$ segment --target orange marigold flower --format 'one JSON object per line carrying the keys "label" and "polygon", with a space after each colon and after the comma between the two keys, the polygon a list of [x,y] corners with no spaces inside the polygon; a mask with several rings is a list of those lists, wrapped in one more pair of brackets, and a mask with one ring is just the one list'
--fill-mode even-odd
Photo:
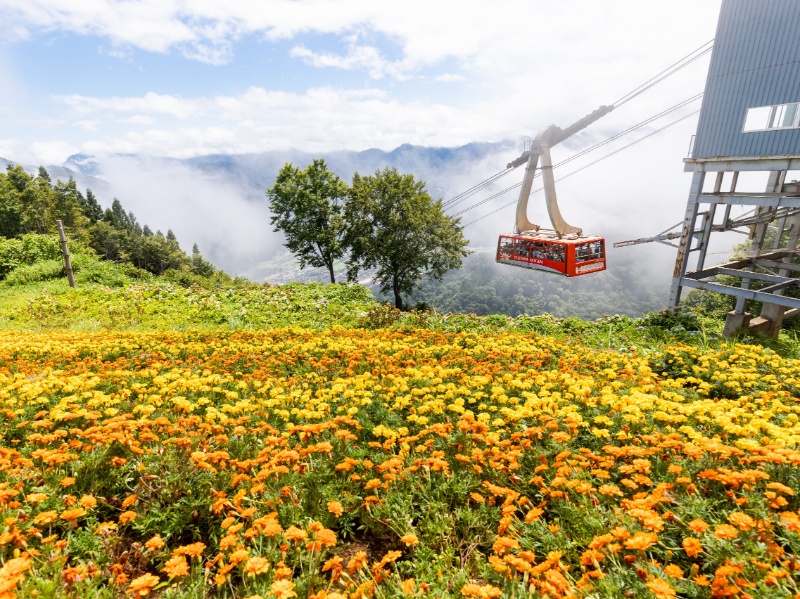
{"label": "orange marigold flower", "polygon": [[401,590],[404,595],[413,595],[415,590],[416,582],[414,578],[410,578],[402,581],[401,586]]}
{"label": "orange marigold flower", "polygon": [[723,539],[734,539],[738,537],[739,533],[738,529],[728,524],[721,524],[716,527],[714,531],[714,535],[718,538]]}
{"label": "orange marigold flower", "polygon": [[348,561],[347,568],[348,572],[352,574],[364,567],[367,563],[367,554],[363,551],[359,551]]}
{"label": "orange marigold flower", "polygon": [[380,479],[375,478],[368,480],[364,487],[365,490],[371,490],[380,487],[382,483],[381,483]]}
{"label": "orange marigold flower", "polygon": [[138,495],[136,494],[131,494],[122,501],[121,505],[121,509],[125,510],[126,509],[131,505],[138,499]]}
{"label": "orange marigold flower", "polygon": [[525,522],[530,523],[534,521],[539,519],[539,518],[544,512],[541,508],[534,507],[526,513]]}
{"label": "orange marigold flower", "polygon": [[44,501],[48,498],[48,495],[44,493],[31,493],[25,497],[25,501],[29,503],[38,503]]}
{"label": "orange marigold flower", "polygon": [[684,574],[683,570],[679,566],[675,564],[668,564],[664,569],[665,573],[672,578],[683,578]]}
{"label": "orange marigold flower", "polygon": [[469,583],[462,586],[461,593],[466,597],[477,597],[481,599],[496,599],[502,595],[502,590],[489,584],[485,585],[480,585]]}
{"label": "orange marigold flower", "polygon": [[682,545],[685,551],[690,558],[694,558],[698,556],[703,550],[701,542],[697,539],[693,537],[688,537],[683,539]]}
{"label": "orange marigold flower", "polygon": [[270,595],[274,595],[279,599],[289,599],[298,595],[293,591],[295,584],[288,580],[279,580],[272,583],[270,590]]}
{"label": "orange marigold flower", "polygon": [[407,533],[400,538],[400,541],[408,547],[418,545],[419,541],[416,535],[412,533]]}
{"label": "orange marigold flower", "polygon": [[676,592],[672,586],[665,580],[660,578],[655,578],[646,583],[646,585],[651,592],[655,595],[656,599],[674,599],[676,596]]}
{"label": "orange marigold flower", "polygon": [[148,573],[132,580],[128,588],[128,592],[133,594],[138,597],[143,597],[148,595],[154,586],[155,586],[161,581],[158,577]]}
{"label": "orange marigold flower", "polygon": [[81,507],[88,509],[94,508],[97,504],[97,500],[94,496],[90,495],[83,495],[78,502]]}
{"label": "orange marigold flower", "polygon": [[711,584],[707,576],[698,574],[694,576],[692,580],[700,587],[705,587]]}
{"label": "orange marigold flower", "polygon": [[501,556],[513,549],[519,549],[520,547],[519,542],[515,539],[508,537],[498,536],[496,540],[493,545],[493,550],[497,555]]}
{"label": "orange marigold flower", "polygon": [[102,522],[97,525],[95,529],[96,534],[104,536],[108,536],[114,534],[118,529],[118,524],[115,522]]}
{"label": "orange marigold flower", "polygon": [[46,511],[40,513],[34,518],[33,523],[38,526],[43,526],[49,524],[53,522],[57,519],[58,515],[57,511]]}
{"label": "orange marigold flower", "polygon": [[729,522],[743,531],[747,531],[751,529],[755,526],[755,520],[748,515],[742,512],[734,512],[729,514],[727,518]]}
{"label": "orange marigold flower", "polygon": [[327,508],[329,512],[333,514],[337,517],[341,516],[344,510],[342,504],[336,500],[332,500],[327,503]]}
{"label": "orange marigold flower", "polygon": [[777,482],[771,482],[766,485],[766,488],[772,489],[783,493],[792,496],[796,495],[793,489],[781,483]]}
{"label": "orange marigold flower", "polygon": [[137,512],[128,510],[119,515],[118,522],[123,525],[128,523],[134,520],[138,516]]}
{"label": "orange marigold flower", "polygon": [[64,477],[59,483],[61,487],[65,488],[71,486],[75,484],[76,480],[74,477]]}
{"label": "orange marigold flower", "polygon": [[86,514],[86,510],[82,508],[74,508],[72,509],[64,510],[60,516],[61,519],[67,521],[73,521],[78,519]]}
{"label": "orange marigold flower", "polygon": [[697,534],[701,534],[705,532],[709,527],[709,526],[706,522],[699,518],[697,518],[688,523],[688,527]]}
{"label": "orange marigold flower", "polygon": [[192,557],[197,557],[201,556],[206,547],[205,543],[199,542],[179,547],[172,551],[172,555],[184,555]]}
{"label": "orange marigold flower", "polygon": [[257,575],[266,573],[270,569],[271,565],[268,559],[258,556],[253,556],[248,559],[244,566],[244,572],[252,577]]}
{"label": "orange marigold flower", "polygon": [[637,532],[634,536],[629,539],[625,540],[624,544],[626,548],[636,550],[646,550],[658,541],[658,535],[655,533]]}
{"label": "orange marigold flower", "polygon": [[151,551],[156,551],[164,547],[165,543],[158,533],[145,543],[146,548]]}
{"label": "orange marigold flower", "polygon": [[189,574],[189,565],[184,555],[176,555],[167,560],[167,561],[162,569],[170,579],[186,576]]}
{"label": "orange marigold flower", "polygon": [[292,525],[284,532],[284,538],[289,541],[302,541],[307,539],[308,537],[307,533],[301,529],[293,525]]}

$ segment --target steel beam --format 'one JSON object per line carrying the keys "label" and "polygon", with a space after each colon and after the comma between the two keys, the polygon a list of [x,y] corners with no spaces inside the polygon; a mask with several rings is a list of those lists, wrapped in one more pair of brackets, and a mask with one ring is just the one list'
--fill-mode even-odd
{"label": "steel beam", "polygon": [[800,299],[777,295],[770,293],[764,293],[758,290],[754,290],[727,286],[719,283],[703,281],[686,278],[678,282],[682,286],[700,289],[724,294],[734,296],[738,298],[776,304],[781,306],[800,309]]}
{"label": "steel beam", "polygon": [[743,157],[701,158],[703,159],[691,158],[684,159],[684,172],[693,172],[764,171],[773,171],[800,170],[800,155],[792,155],[777,157],[755,157],[751,158]]}
{"label": "steel beam", "polygon": [[682,288],[681,282],[686,272],[688,257],[691,250],[691,246],[695,231],[695,227],[698,211],[698,197],[702,192],[705,175],[704,171],[694,171],[682,229],[682,234],[679,242],[669,300],[670,309],[676,309],[679,305]]}
{"label": "steel beam", "polygon": [[733,205],[763,206],[776,208],[789,207],[796,208],[800,207],[800,197],[788,196],[780,193],[760,194],[754,193],[750,194],[710,193],[704,193],[699,196],[697,201],[702,204]]}

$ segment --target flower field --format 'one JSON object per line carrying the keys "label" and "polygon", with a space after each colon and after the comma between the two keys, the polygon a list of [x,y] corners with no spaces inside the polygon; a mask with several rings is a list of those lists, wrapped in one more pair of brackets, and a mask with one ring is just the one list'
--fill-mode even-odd
{"label": "flower field", "polygon": [[706,350],[678,344],[651,351],[603,351],[548,336],[502,332],[469,333],[384,329],[370,331],[334,327],[328,330],[210,331],[145,333],[0,331],[0,597],[308,597],[336,599],[370,597],[800,597],[800,363],[760,347],[734,344]]}

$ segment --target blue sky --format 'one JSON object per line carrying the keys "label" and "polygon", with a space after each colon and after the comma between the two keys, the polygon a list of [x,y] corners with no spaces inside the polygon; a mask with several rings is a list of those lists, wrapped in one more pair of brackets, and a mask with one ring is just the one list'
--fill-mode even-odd
{"label": "blue sky", "polygon": [[[509,0],[479,1],[269,0],[265,1],[73,0],[0,0],[3,19],[0,23],[0,156],[14,160],[58,164],[77,151],[95,155],[122,153],[177,157],[296,148],[309,151],[391,149],[403,143],[454,147],[473,141],[497,141],[531,135],[550,123],[567,124],[604,103],[612,101],[713,37],[720,0]],[[603,120],[603,129],[624,128],[703,89],[706,59]]]}

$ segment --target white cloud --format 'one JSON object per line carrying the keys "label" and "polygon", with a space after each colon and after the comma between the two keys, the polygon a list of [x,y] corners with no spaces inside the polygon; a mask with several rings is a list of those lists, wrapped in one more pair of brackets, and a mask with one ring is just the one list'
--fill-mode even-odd
{"label": "white cloud", "polygon": [[40,160],[46,164],[62,164],[71,155],[78,151],[77,147],[60,140],[52,140],[50,141],[44,141],[31,144],[31,150]]}

